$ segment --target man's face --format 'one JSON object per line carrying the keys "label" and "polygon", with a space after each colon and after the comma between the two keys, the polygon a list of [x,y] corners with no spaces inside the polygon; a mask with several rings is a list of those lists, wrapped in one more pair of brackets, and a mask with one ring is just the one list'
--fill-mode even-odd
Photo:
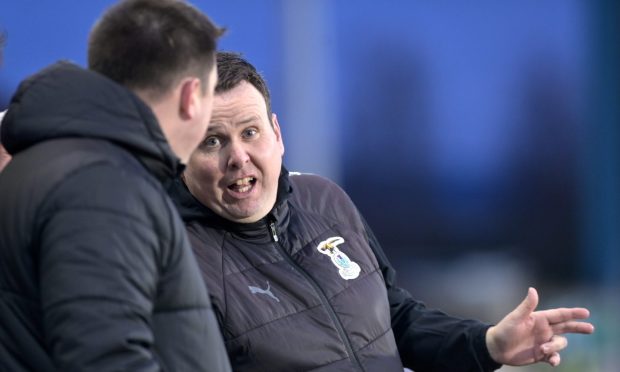
{"label": "man's face", "polygon": [[273,115],[273,127],[268,118],[265,100],[256,88],[244,80],[231,90],[215,95],[213,102],[213,113],[205,138],[190,158],[184,176],[184,180],[192,194],[205,205],[219,215],[229,220],[244,223],[259,221],[271,210],[275,203],[284,148],[277,119]]}

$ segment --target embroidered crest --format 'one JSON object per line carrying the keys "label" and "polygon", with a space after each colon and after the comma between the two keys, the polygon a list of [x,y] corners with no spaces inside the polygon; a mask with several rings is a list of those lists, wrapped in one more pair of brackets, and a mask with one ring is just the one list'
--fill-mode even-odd
{"label": "embroidered crest", "polygon": [[331,237],[321,242],[317,247],[318,251],[329,256],[330,256],[332,263],[339,269],[339,273],[342,278],[346,280],[354,279],[358,277],[361,270],[360,266],[349,258],[347,255],[338,249],[338,245],[344,243],[344,238],[337,236]]}

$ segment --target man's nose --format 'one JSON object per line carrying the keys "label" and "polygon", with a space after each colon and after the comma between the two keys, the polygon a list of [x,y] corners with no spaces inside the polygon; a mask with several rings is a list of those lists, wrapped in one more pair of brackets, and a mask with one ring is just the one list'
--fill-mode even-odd
{"label": "man's nose", "polygon": [[228,164],[229,167],[242,168],[245,164],[249,162],[250,158],[243,144],[239,142],[233,141],[230,145]]}

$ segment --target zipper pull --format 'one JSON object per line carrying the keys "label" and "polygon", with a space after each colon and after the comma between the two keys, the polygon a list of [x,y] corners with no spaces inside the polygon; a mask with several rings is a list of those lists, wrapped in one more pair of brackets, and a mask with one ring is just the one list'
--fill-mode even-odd
{"label": "zipper pull", "polygon": [[277,235],[275,224],[274,222],[270,222],[269,227],[269,228],[271,232],[272,237],[274,241],[274,242],[278,242],[279,239]]}

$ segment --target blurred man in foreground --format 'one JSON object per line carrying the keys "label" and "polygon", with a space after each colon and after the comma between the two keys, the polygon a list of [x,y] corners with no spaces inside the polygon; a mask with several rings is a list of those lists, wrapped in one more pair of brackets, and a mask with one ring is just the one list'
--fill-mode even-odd
{"label": "blurred man in foreground", "polygon": [[205,133],[211,113],[216,74],[214,59],[217,39],[222,32],[203,14],[183,0],[128,0],[117,3],[104,14],[90,34],[88,52],[89,71],[66,62],[56,63],[22,82],[12,99],[2,125],[2,142],[13,158],[0,177],[0,371],[226,371],[230,369],[216,320],[181,221],[162,184],[177,174]]}

